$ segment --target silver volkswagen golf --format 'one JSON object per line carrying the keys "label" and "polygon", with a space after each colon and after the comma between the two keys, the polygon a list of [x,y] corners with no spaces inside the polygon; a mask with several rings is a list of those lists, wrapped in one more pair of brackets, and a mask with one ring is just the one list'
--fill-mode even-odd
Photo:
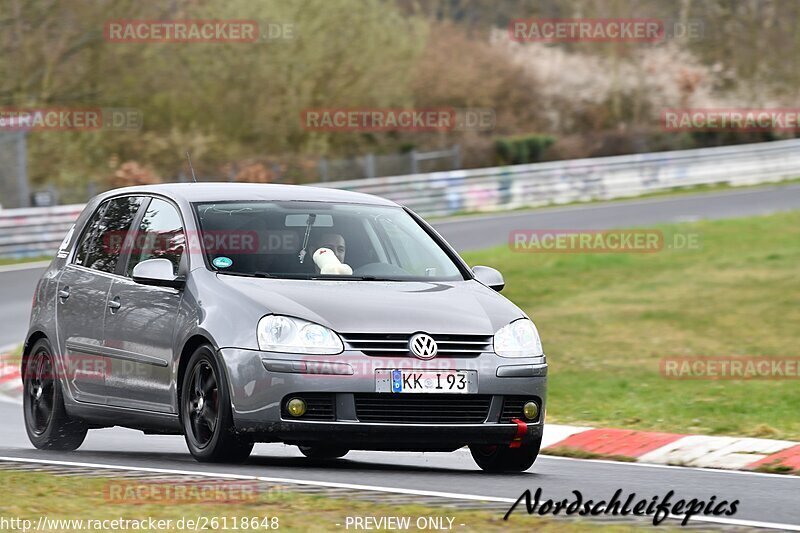
{"label": "silver volkswagen golf", "polygon": [[24,411],[28,436],[37,449],[77,450],[90,429],[121,426],[156,434],[183,435],[192,455],[199,461],[245,461],[256,442],[282,442],[295,445],[310,458],[331,459],[344,456],[349,450],[452,451],[467,445],[479,467],[490,472],[528,470],[540,450],[545,409],[547,365],[536,326],[520,309],[499,294],[505,282],[497,270],[478,266],[471,269],[432,227],[408,209],[376,196],[323,188],[278,185],[191,183],[117,189],[90,200],[37,286],[23,355]]}

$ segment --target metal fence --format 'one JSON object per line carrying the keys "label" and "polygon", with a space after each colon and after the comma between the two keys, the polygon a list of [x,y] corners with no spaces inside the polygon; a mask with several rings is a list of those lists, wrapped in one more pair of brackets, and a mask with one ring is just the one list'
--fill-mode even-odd
{"label": "metal fence", "polygon": [[320,184],[319,185],[379,195],[406,206],[425,216],[444,216],[463,212],[508,210],[522,207],[628,197],[692,186],[718,184],[742,185],[775,182],[800,176],[800,138],[784,141],[678,151],[629,155],[466,170],[461,170]]}
{"label": "metal fence", "polygon": [[[767,143],[553,162],[469,170],[459,170],[317,184],[319,186],[337,188],[380,195],[407,206],[424,216],[441,216],[474,211],[500,211],[523,207],[638,196],[649,193],[700,185],[720,184],[741,185],[775,182],[800,176],[800,138]],[[0,211],[0,257],[21,257],[51,254],[56,248],[83,206],[74,205],[49,208],[16,209]]]}
{"label": "metal fence", "polygon": [[419,152],[415,150],[400,154],[378,155],[370,154],[357,158],[335,160],[321,159],[319,163],[319,179],[323,182],[359,179],[372,179],[377,176],[394,176],[408,174],[426,173],[461,168],[460,146],[455,146],[449,149],[429,152]]}
{"label": "metal fence", "polygon": [[9,209],[0,211],[0,257],[11,258],[44,256],[53,254],[80,213],[85,204],[74,205],[40,208]]}

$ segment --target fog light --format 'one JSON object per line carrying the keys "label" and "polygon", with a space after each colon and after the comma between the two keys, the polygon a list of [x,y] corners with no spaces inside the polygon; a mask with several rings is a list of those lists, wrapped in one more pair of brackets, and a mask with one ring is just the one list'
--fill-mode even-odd
{"label": "fog light", "polygon": [[523,413],[526,418],[530,420],[534,420],[537,419],[539,412],[539,408],[536,402],[531,401],[525,403],[523,407]]}
{"label": "fog light", "polygon": [[287,409],[290,414],[295,417],[300,417],[306,413],[307,407],[305,401],[299,398],[292,398],[287,404]]}

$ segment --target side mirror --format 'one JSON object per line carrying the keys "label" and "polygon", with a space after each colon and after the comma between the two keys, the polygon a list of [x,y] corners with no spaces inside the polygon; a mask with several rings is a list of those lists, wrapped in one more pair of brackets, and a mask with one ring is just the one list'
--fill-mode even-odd
{"label": "side mirror", "polygon": [[493,268],[485,266],[475,266],[472,270],[477,280],[487,286],[499,292],[503,290],[505,283],[503,276],[499,271]]}
{"label": "side mirror", "polygon": [[143,261],[137,264],[134,268],[132,274],[132,279],[136,282],[145,285],[168,287],[179,289],[185,285],[185,279],[182,277],[176,277],[173,273],[173,265],[169,260],[161,258],[155,258]]}

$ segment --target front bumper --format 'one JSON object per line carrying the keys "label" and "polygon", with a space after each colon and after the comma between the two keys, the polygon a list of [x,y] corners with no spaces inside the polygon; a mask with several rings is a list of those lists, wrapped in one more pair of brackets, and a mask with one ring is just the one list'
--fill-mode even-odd
{"label": "front bumper", "polygon": [[[230,386],[234,419],[237,431],[250,436],[256,441],[297,443],[330,442],[353,449],[396,450],[451,450],[467,444],[503,444],[511,442],[518,433],[518,424],[500,421],[504,398],[514,396],[535,398],[541,407],[538,421],[529,423],[522,442],[540,439],[546,405],[546,383],[547,365],[544,358],[505,358],[489,353],[469,358],[439,358],[424,362],[412,357],[372,357],[353,350],[334,356],[305,356],[226,348],[220,351]],[[476,394],[490,399],[486,420],[481,423],[392,423],[359,422],[355,399],[357,395],[376,393],[375,371],[379,369],[456,370],[477,370],[478,387]],[[335,399],[335,416],[333,420],[307,421],[290,418],[282,408],[282,401],[288,396],[299,393],[330,393]]]}

